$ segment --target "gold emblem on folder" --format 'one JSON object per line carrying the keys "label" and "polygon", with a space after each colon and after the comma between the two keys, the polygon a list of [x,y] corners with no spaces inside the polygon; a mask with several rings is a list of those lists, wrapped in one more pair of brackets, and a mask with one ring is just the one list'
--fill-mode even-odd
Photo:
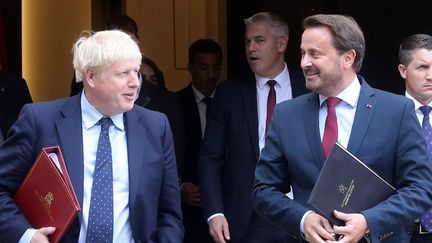
{"label": "gold emblem on folder", "polygon": [[347,187],[342,184],[340,184],[339,187],[339,192],[343,194],[345,194],[347,190]]}
{"label": "gold emblem on folder", "polygon": [[53,193],[52,192],[48,192],[47,195],[45,195],[44,199],[47,206],[50,208],[52,203],[54,199]]}

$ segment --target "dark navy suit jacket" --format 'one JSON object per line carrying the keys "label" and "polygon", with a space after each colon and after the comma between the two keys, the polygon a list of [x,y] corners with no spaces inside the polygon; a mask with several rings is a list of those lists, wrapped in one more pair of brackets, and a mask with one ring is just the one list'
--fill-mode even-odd
{"label": "dark navy suit jacket", "polygon": [[[259,155],[257,102],[256,81],[253,73],[228,80],[218,85],[213,101],[199,158],[199,176],[203,205],[204,216],[207,218],[216,213],[224,213],[229,225],[231,240],[237,240],[243,237],[249,225],[252,215],[252,205],[250,197],[252,185],[253,185],[255,168]],[[304,79],[300,72],[294,72],[290,70],[290,74],[293,96],[294,97],[307,92]]]}
{"label": "dark navy suit jacket", "polygon": [[[397,193],[375,206],[362,212],[368,223],[372,242],[409,242],[411,237],[413,221],[432,207],[432,171],[431,166],[428,162],[428,154],[423,135],[414,111],[413,103],[404,97],[371,88],[360,76],[361,89],[353,125],[347,148],[351,152],[378,174],[397,189]],[[281,103],[276,107],[267,137],[266,142],[256,169],[256,180],[253,191],[253,199],[254,207],[261,216],[281,226],[300,239],[300,221],[305,212],[312,209],[307,203],[308,198],[323,165],[324,159],[320,136],[318,116],[319,110],[319,99],[317,94],[312,93]],[[282,193],[289,191],[291,185],[293,189],[294,200],[284,197]]]}
{"label": "dark navy suit jacket", "polygon": [[[129,201],[130,219],[134,240],[138,242],[181,242],[183,231],[181,219],[180,199],[172,137],[167,119],[163,114],[151,111],[135,105],[132,110],[124,113],[124,118],[128,148],[129,176]],[[17,122],[11,128],[10,137],[0,149],[0,242],[17,242],[27,228],[32,227],[18,209],[13,199],[14,193],[26,175],[41,148],[49,146],[59,145],[62,151],[74,189],[81,205],[83,200],[83,164],[82,123],[80,101],[80,95],[51,102],[29,104],[24,107]],[[65,235],[63,242],[77,242],[81,214]]]}
{"label": "dark navy suit jacket", "polygon": [[27,103],[32,103],[32,99],[25,81],[23,78],[17,77],[0,71],[0,131],[5,139],[7,135],[7,133],[12,125],[16,120],[22,107]]}
{"label": "dark navy suit jacket", "polygon": [[183,182],[191,182],[198,185],[198,167],[197,160],[199,151],[202,141],[202,135],[201,124],[198,107],[195,96],[193,92],[192,86],[190,83],[187,87],[177,92],[180,102],[182,109],[185,127],[185,134],[187,134],[187,139],[185,139],[186,146],[185,147],[185,161],[183,166],[181,178]]}
{"label": "dark navy suit jacket", "polygon": [[[201,124],[197,102],[192,88],[192,84],[189,84],[188,86],[177,92],[182,110],[184,120],[185,134],[187,134],[187,138],[185,140],[185,159],[180,170],[182,172],[181,177],[181,182],[191,182],[199,186],[198,177],[198,155],[202,141],[202,135]],[[203,216],[202,207],[196,207],[182,203],[183,222],[185,227],[185,233],[184,242],[210,242],[210,236],[208,232],[208,225],[206,220]]]}

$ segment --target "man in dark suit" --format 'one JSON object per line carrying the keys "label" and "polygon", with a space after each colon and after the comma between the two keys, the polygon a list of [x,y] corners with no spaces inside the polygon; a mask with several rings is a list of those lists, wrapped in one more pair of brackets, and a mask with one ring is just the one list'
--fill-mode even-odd
{"label": "man in dark suit", "polygon": [[[429,134],[429,128],[431,127],[430,112],[432,105],[432,50],[432,36],[425,34],[413,34],[402,41],[399,48],[399,59],[400,63],[398,67],[401,76],[405,81],[406,91],[405,96],[413,101],[415,110],[419,123],[423,128],[423,132],[428,143],[430,164],[432,161],[432,149],[431,138]],[[431,211],[420,218],[415,220],[413,233],[411,243],[427,243],[432,242],[432,232],[430,226]]]}
{"label": "man in dark suit", "polygon": [[[426,145],[414,111],[413,103],[404,97],[371,88],[361,76],[356,75],[360,70],[365,51],[365,43],[363,33],[353,18],[340,15],[313,15],[303,21],[304,30],[301,42],[301,64],[306,80],[306,86],[314,92],[283,103],[276,107],[266,142],[256,169],[256,180],[254,184],[252,197],[255,210],[266,219],[284,228],[298,239],[292,242],[302,242],[303,238],[310,242],[336,242],[335,235],[343,236],[338,242],[367,242],[363,237],[369,238],[370,242],[409,242],[412,231],[413,221],[431,207],[432,201],[432,169],[429,163]],[[334,212],[335,217],[345,222],[345,225],[330,225],[329,221],[314,211],[306,202],[319,174],[330,146],[336,140],[398,190],[396,193],[377,205],[358,213],[350,213]],[[294,200],[283,196],[291,187],[293,188]]]}
{"label": "man in dark suit", "polygon": [[[90,237],[98,237],[110,242],[181,242],[183,235],[183,228],[181,222],[180,196],[172,138],[168,122],[165,115],[134,105],[139,86],[138,73],[141,61],[141,54],[138,46],[129,35],[117,30],[97,32],[89,36],[83,36],[74,44],[74,67],[78,79],[84,81],[84,91],[78,95],[50,102],[30,104],[25,106],[20,117],[11,129],[10,136],[0,151],[0,231],[0,241],[5,242],[48,242],[48,235],[55,231],[54,227],[33,228],[22,214],[15,204],[13,196],[29,170],[41,148],[49,146],[59,145],[63,153],[72,183],[82,210],[63,238],[63,242],[87,242],[92,241]],[[109,136],[111,151],[105,158],[110,158],[100,165],[98,138],[104,128],[100,124],[105,121],[111,124],[107,131]],[[106,188],[112,187],[112,190],[98,191],[98,184],[107,181]],[[100,207],[95,199],[104,195],[104,206]],[[106,169],[105,180],[99,178],[100,171]],[[106,214],[96,214],[93,210],[107,210]],[[100,228],[110,229],[103,233]],[[93,225],[100,227],[92,230]]]}
{"label": "man in dark suit", "polygon": [[219,80],[221,69],[223,53],[218,43],[210,39],[199,39],[191,44],[189,51],[188,69],[192,79],[191,83],[183,89],[177,92],[179,96],[183,114],[185,127],[185,134],[187,134],[186,145],[186,154],[181,176],[181,184],[183,221],[185,229],[184,243],[193,243],[210,242],[207,223],[203,216],[200,189],[198,181],[198,154],[204,134],[206,123],[206,115],[209,110],[216,86]]}
{"label": "man in dark suit", "polygon": [[[253,73],[228,80],[218,85],[207,122],[207,126],[199,158],[199,176],[204,214],[208,221],[211,236],[217,242],[225,242],[230,239],[234,242],[260,243],[271,242],[282,242],[285,234],[282,230],[267,222],[253,212],[250,197],[256,163],[260,154],[260,150],[264,145],[266,122],[270,120],[271,112],[267,112],[268,98],[273,89],[274,104],[306,92],[303,76],[288,69],[284,61],[284,56],[288,41],[288,25],[281,17],[273,13],[264,12],[256,14],[245,20],[246,29],[245,38],[245,50],[248,61]],[[273,79],[273,87],[266,83]]]}
{"label": "man in dark suit", "polygon": [[32,103],[32,99],[26,83],[24,79],[6,73],[0,70],[0,130],[0,144],[6,137],[7,133],[12,125],[16,120],[23,106],[28,103]]}
{"label": "man in dark suit", "polygon": [[143,78],[143,75],[141,75],[141,85],[139,95],[134,103],[151,110],[160,112],[166,115],[170,125],[173,137],[176,160],[180,175],[182,170],[185,157],[185,145],[184,141],[185,137],[185,126],[179,98],[175,93],[167,90],[160,86],[155,85],[147,80]]}

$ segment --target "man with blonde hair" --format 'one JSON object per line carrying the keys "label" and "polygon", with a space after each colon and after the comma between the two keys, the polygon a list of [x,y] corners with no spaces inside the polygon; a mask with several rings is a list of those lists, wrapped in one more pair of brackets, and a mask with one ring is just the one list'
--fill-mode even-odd
{"label": "man with blonde hair", "polygon": [[[72,183],[82,210],[63,238],[63,242],[181,242],[183,231],[181,220],[180,197],[171,131],[166,117],[162,114],[134,105],[140,83],[138,77],[141,60],[141,53],[138,46],[129,35],[117,30],[110,30],[83,35],[75,44],[73,50],[73,63],[77,79],[84,81],[84,91],[78,95],[54,101],[25,105],[17,122],[12,126],[9,137],[0,151],[0,223],[0,242],[48,242],[48,238],[56,229],[50,226],[36,229],[28,222],[15,203],[13,196],[32,165],[41,148],[57,145],[61,148]],[[103,198],[104,206],[98,205],[98,198]]]}

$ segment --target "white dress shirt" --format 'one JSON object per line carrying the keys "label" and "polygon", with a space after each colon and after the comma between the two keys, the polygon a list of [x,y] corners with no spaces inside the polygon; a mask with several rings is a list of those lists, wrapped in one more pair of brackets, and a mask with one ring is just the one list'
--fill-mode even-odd
{"label": "white dress shirt", "polygon": [[[258,124],[259,146],[260,151],[262,150],[265,144],[266,116],[267,118],[267,104],[268,96],[270,88],[267,83],[270,79],[255,74],[256,81],[257,97]],[[292,98],[292,90],[290,76],[286,64],[284,70],[274,78],[272,80],[277,81],[274,87],[276,92],[276,104]]]}
{"label": "white dress shirt", "polygon": [[[191,85],[194,94],[198,109],[200,118],[201,130],[201,134],[203,139],[206,125],[206,117],[207,105],[203,102],[203,98],[207,97],[203,95],[199,90],[195,88],[193,84]],[[214,96],[214,90],[213,93],[208,97],[213,98]]]}
{"label": "white dress shirt", "polygon": [[[418,101],[407,92],[405,92],[405,96],[413,101],[415,108],[415,112],[419,121],[420,125],[422,125],[423,121],[424,114],[423,113],[419,108],[425,105],[423,105],[423,104]],[[427,105],[430,106],[431,106],[432,108],[432,102]],[[430,122],[432,121],[430,120],[429,120]]]}
{"label": "white dress shirt", "polygon": [[[129,181],[126,133],[124,125],[123,113],[111,117],[115,126],[110,126],[109,135],[112,149],[113,183],[113,242],[134,242],[130,223],[129,206]],[[81,97],[82,119],[83,142],[84,162],[84,182],[81,229],[80,228],[79,242],[84,243],[86,238],[92,186],[93,180],[93,175],[96,159],[97,147],[101,126],[96,124],[103,117],[88,101],[83,93]]]}

